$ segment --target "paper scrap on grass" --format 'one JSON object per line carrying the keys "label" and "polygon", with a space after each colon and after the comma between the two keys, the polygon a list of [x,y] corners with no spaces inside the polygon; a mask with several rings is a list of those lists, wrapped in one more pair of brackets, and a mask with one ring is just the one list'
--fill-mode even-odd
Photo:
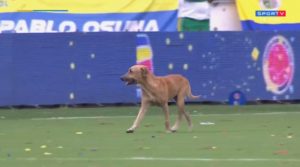
{"label": "paper scrap on grass", "polygon": [[216,123],[207,121],[205,122],[200,122],[200,125],[216,125],[214,124]]}
{"label": "paper scrap on grass", "polygon": [[80,131],[79,131],[74,134],[80,135],[84,133]]}
{"label": "paper scrap on grass", "polygon": [[47,148],[47,145],[41,145],[40,148],[45,149],[43,148]]}
{"label": "paper scrap on grass", "polygon": [[31,151],[31,148],[26,148],[23,150],[27,152]]}
{"label": "paper scrap on grass", "polygon": [[47,155],[51,155],[53,154],[49,152],[45,152],[42,154]]}

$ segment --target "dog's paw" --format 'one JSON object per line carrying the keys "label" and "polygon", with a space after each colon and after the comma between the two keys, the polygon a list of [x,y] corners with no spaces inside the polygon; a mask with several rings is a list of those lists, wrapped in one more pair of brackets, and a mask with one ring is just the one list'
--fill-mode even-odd
{"label": "dog's paw", "polygon": [[177,132],[177,130],[175,129],[171,129],[172,134],[173,133]]}
{"label": "dog's paw", "polygon": [[177,128],[172,128],[169,130],[173,133],[177,132]]}
{"label": "dog's paw", "polygon": [[178,131],[176,130],[174,130],[170,129],[165,131],[167,132],[165,133],[174,133]]}
{"label": "dog's paw", "polygon": [[188,127],[188,131],[191,132],[193,131],[193,125],[192,124]]}
{"label": "dog's paw", "polygon": [[130,129],[126,130],[126,133],[134,133],[134,130],[133,129]]}

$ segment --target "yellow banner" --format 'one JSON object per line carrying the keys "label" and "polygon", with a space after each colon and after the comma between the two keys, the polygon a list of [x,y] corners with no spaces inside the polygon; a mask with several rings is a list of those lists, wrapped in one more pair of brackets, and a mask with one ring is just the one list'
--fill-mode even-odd
{"label": "yellow banner", "polygon": [[[296,4],[297,0],[236,0],[238,11],[241,21],[245,21],[250,20],[254,21],[255,23],[266,24],[285,24],[296,23],[300,23],[299,7],[300,6]],[[258,11],[284,11],[286,12],[286,16],[282,17],[270,16],[262,17],[257,16],[256,13]]]}
{"label": "yellow banner", "polygon": [[57,12],[80,13],[129,13],[148,12],[163,11],[176,10],[178,7],[178,0],[2,0],[2,4],[0,7],[0,13],[9,12],[21,12],[40,11]]}

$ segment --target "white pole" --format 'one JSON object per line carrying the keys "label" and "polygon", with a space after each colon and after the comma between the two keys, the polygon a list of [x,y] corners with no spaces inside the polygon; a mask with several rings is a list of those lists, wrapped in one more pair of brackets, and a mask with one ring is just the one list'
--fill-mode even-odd
{"label": "white pole", "polygon": [[215,0],[211,3],[210,20],[210,30],[213,31],[241,31],[242,29],[236,5],[235,0]]}

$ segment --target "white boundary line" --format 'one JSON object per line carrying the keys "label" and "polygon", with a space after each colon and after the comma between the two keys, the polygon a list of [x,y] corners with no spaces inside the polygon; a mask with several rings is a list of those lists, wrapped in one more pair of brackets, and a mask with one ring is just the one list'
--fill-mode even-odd
{"label": "white boundary line", "polygon": [[[254,116],[258,115],[262,116],[267,115],[279,115],[296,114],[300,114],[300,112],[267,112],[265,113],[245,113],[227,114],[201,114],[193,115],[193,114],[190,116],[197,117],[214,116]],[[88,116],[86,117],[57,117],[39,118],[32,118],[31,120],[39,121],[42,120],[68,120],[85,119],[103,119],[118,118],[122,119],[123,118],[133,118],[137,116],[92,116],[88,117]]]}
{"label": "white boundary line", "polygon": [[155,157],[139,157],[119,158],[82,158],[70,157],[60,158],[56,157],[50,158],[44,158],[30,157],[26,158],[24,157],[21,157],[17,158],[10,158],[4,159],[6,158],[1,158],[0,161],[10,161],[14,160],[19,161],[117,161],[167,161],[192,161],[213,162],[300,162],[300,159],[282,159],[262,158],[187,158],[179,157],[175,158],[175,157],[171,158]]}
{"label": "white boundary line", "polygon": [[238,161],[245,162],[249,162],[254,161],[252,162],[263,161],[281,161],[296,162],[300,162],[300,159],[278,159],[260,158],[165,158],[155,157],[157,158],[151,157],[130,157],[132,158],[127,158],[127,160],[136,160],[153,161],[233,161],[240,162]]}
{"label": "white boundary line", "polygon": [[264,115],[280,115],[295,114],[300,114],[300,112],[263,112],[261,113],[241,113],[225,114],[203,114],[191,115],[194,116],[227,116],[225,115],[232,116],[249,116]]}
{"label": "white boundary line", "polygon": [[89,116],[91,117],[87,116],[85,117],[56,117],[40,118],[33,118],[30,120],[38,120],[36,121],[41,120],[67,120],[82,119],[98,119],[113,118],[131,118],[136,116]]}

